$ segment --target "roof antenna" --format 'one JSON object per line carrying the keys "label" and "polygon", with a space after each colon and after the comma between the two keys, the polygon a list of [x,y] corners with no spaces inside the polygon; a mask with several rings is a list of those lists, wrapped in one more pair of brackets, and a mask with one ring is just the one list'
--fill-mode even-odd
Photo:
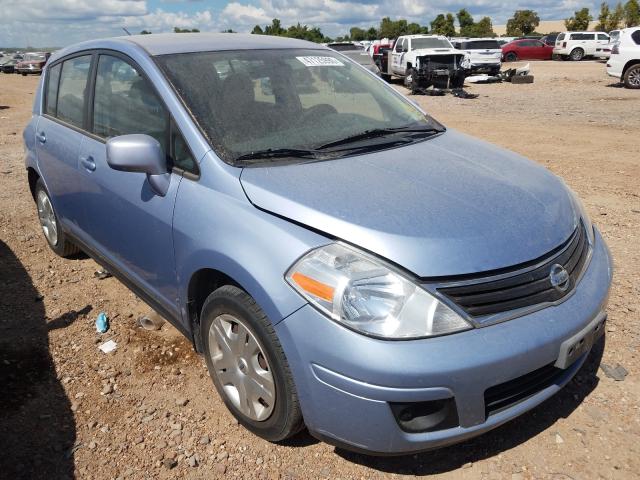
{"label": "roof antenna", "polygon": [[131,36],[131,33],[124,27],[121,28],[127,33],[127,35]]}

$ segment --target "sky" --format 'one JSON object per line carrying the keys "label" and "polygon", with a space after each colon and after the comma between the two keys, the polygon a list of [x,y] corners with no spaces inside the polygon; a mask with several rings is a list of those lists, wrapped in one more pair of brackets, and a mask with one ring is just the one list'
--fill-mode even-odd
{"label": "sky", "polygon": [[232,1],[214,0],[0,0],[0,47],[49,46],[61,47],[84,40],[123,35],[123,26],[133,34],[145,29],[156,33],[172,31],[174,27],[197,28],[202,31],[219,32],[230,28],[239,32],[249,32],[256,24],[265,25],[270,23],[272,18],[280,18],[284,27],[297,23],[320,27],[324,35],[335,36],[346,34],[351,26],[368,27],[379,24],[381,17],[401,18],[427,25],[438,13],[455,12],[464,7],[477,19],[490,15],[494,25],[504,24],[516,9],[534,9],[543,20],[564,19],[581,7],[589,7],[596,18],[601,0],[513,0],[468,0],[464,2],[453,0],[430,1],[426,0],[236,0]]}

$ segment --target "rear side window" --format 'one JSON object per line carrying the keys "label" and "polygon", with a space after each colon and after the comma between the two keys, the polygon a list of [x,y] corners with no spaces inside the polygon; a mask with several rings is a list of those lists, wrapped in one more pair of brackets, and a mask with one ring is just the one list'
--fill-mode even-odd
{"label": "rear side window", "polygon": [[636,44],[640,45],[640,30],[636,30],[631,34],[631,38],[633,39]]}
{"label": "rear side window", "polygon": [[605,34],[598,34],[598,40],[604,40],[608,41],[609,39],[609,37]]}
{"label": "rear side window", "polygon": [[168,113],[150,83],[131,65],[122,59],[108,55],[100,55],[98,63],[95,88],[93,112],[93,133],[104,138],[108,138],[128,134],[147,134],[158,140],[164,151],[168,152],[167,148],[169,117]]}
{"label": "rear side window", "polygon": [[72,125],[82,128],[83,126],[84,107],[86,95],[86,91],[91,63],[91,55],[87,55],[73,58],[62,63],[62,69],[60,75],[57,102],[56,117]]}
{"label": "rear side window", "polygon": [[59,81],[61,68],[61,63],[48,70],[47,77],[47,86],[45,96],[45,106],[44,113],[52,116],[56,116],[56,111],[58,92]]}

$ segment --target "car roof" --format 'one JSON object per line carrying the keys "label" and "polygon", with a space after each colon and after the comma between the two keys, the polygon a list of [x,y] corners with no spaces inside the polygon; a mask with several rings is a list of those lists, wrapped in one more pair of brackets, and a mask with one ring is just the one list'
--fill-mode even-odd
{"label": "car roof", "polygon": [[234,33],[158,33],[160,34],[133,35],[87,41],[70,46],[57,53],[56,58],[82,50],[130,46],[134,44],[145,50],[151,56],[170,54],[212,51],[275,49],[285,49],[298,48],[326,50],[327,48],[315,43],[291,38],[262,35]]}

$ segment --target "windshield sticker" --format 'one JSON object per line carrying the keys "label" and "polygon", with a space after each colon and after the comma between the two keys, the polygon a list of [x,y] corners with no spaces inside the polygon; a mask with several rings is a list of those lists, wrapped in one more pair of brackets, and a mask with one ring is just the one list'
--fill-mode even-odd
{"label": "windshield sticker", "polygon": [[344,66],[344,64],[336,58],[327,56],[303,56],[301,57],[295,57],[303,64],[308,67],[325,66]]}

